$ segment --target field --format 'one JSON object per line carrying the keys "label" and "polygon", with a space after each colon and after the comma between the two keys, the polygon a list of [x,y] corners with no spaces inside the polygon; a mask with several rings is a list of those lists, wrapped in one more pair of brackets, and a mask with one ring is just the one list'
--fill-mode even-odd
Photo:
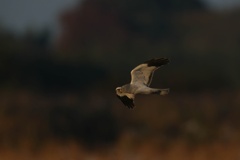
{"label": "field", "polygon": [[[1,101],[2,106],[1,126],[0,160],[13,160],[17,159],[22,160],[57,160],[61,159],[80,160],[110,160],[114,159],[119,160],[191,160],[219,160],[240,159],[240,153],[239,118],[238,99],[240,94],[237,92],[224,92],[214,93],[210,92],[194,93],[190,95],[185,93],[173,93],[164,97],[151,96],[147,97],[143,96],[138,96],[136,100],[137,106],[133,111],[123,107],[116,97],[110,98],[106,104],[112,104],[110,109],[107,105],[99,105],[106,95],[102,95],[95,100],[96,104],[92,102],[88,109],[76,108],[73,106],[80,106],[84,101],[78,101],[78,96],[72,94],[58,97],[54,99],[50,99],[36,94],[30,93],[26,91],[17,94],[3,93]],[[39,106],[32,107],[35,100],[39,101]],[[18,104],[17,108],[8,108],[14,103]],[[56,107],[60,103],[66,106],[57,108]],[[110,94],[106,97],[114,96]],[[81,129],[76,131],[76,127]]]}

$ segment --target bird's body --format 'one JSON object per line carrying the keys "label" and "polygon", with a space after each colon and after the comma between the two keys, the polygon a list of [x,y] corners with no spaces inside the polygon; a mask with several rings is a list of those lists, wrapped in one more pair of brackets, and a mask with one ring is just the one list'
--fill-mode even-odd
{"label": "bird's body", "polygon": [[134,68],[131,72],[131,80],[130,84],[127,84],[116,88],[116,93],[118,97],[123,103],[123,104],[129,108],[132,108],[136,105],[134,105],[134,101],[135,95],[140,94],[154,94],[165,95],[169,93],[169,89],[161,89],[151,88],[149,87],[151,83],[154,72],[156,70],[161,66],[166,64],[170,61],[166,58],[160,58],[156,59],[152,59],[141,64]]}

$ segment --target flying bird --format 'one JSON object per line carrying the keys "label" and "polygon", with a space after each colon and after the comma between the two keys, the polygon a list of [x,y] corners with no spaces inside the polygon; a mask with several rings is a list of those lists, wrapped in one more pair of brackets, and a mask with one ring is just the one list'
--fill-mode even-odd
{"label": "flying bird", "polygon": [[135,106],[134,101],[135,95],[140,94],[149,94],[166,95],[169,93],[169,89],[163,89],[151,88],[149,87],[151,83],[154,72],[156,70],[162,66],[167,64],[169,63],[169,59],[165,58],[156,58],[147,61],[135,67],[131,72],[131,80],[130,84],[126,84],[120,87],[117,87],[116,90],[117,97],[122,101],[122,103],[130,109],[133,109]]}

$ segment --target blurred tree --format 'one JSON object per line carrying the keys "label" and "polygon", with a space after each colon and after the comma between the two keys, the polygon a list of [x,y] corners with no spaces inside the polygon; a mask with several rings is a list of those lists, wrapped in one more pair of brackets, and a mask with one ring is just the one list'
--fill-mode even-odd
{"label": "blurred tree", "polygon": [[38,31],[33,30],[35,29],[29,28],[26,31],[25,35],[24,33],[24,38],[26,42],[30,44],[35,45],[41,48],[46,48],[48,47],[50,42],[51,34],[50,30],[47,28],[42,29],[44,30]]}
{"label": "blurred tree", "polygon": [[[122,0],[113,1],[107,0],[85,0],[80,5],[73,9],[63,13],[61,17],[62,32],[59,40],[58,47],[59,50],[65,58],[73,59],[76,61],[93,62],[107,67],[112,75],[122,71],[128,71],[136,64],[149,58],[164,56],[173,57],[174,63],[173,67],[179,67],[177,72],[181,71],[181,74],[188,78],[184,80],[178,77],[174,83],[172,79],[171,85],[182,86],[189,85],[188,89],[211,88],[221,85],[225,87],[233,84],[233,86],[240,86],[235,80],[240,78],[232,68],[234,65],[235,69],[239,66],[233,57],[237,57],[240,50],[238,43],[239,39],[239,30],[240,24],[237,20],[239,13],[224,15],[217,14],[207,11],[201,1],[195,0],[187,0],[183,2],[175,0],[149,0],[132,1]],[[232,65],[227,69],[223,69],[223,63],[227,60]],[[208,68],[207,74],[204,77],[195,70],[203,71]],[[125,67],[114,68],[113,66],[119,66],[124,63]],[[205,61],[206,68],[203,68],[201,61]],[[217,78],[220,83],[217,85],[214,82]],[[218,70],[222,68],[223,73]],[[112,60],[117,58],[117,62]],[[232,80],[227,80],[230,76]],[[215,60],[216,55],[219,59]],[[214,65],[211,63],[214,59]]]}
{"label": "blurred tree", "polygon": [[[181,3],[175,0],[166,1],[164,0],[149,0],[151,1],[144,0],[138,1],[134,0],[130,1],[122,0],[115,1],[105,0],[86,0],[75,8],[69,11],[64,12],[61,17],[62,33],[59,42],[59,47],[63,54],[68,52],[68,56],[80,57],[79,59],[96,59],[100,62],[111,62],[111,58],[118,58],[121,62],[121,57],[130,56],[130,60],[136,60],[136,56],[133,54],[143,55],[152,51],[153,46],[161,44],[165,39],[177,38],[172,23],[172,16],[185,11],[194,10],[203,10],[204,8],[203,4],[199,1],[195,0],[188,0]],[[159,51],[156,50],[154,54]]]}

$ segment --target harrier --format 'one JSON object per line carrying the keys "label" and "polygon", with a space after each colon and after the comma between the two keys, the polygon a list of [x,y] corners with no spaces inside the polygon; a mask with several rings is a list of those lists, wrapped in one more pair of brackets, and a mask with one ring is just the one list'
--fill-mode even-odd
{"label": "harrier", "polygon": [[165,95],[169,93],[169,89],[163,89],[151,88],[149,87],[151,83],[154,72],[156,70],[162,66],[163,65],[167,65],[165,64],[169,63],[169,59],[165,58],[158,58],[156,59],[152,59],[145,62],[141,64],[134,68],[131,72],[131,80],[130,84],[127,84],[116,88],[116,93],[118,98],[122,101],[124,105],[131,109],[134,108],[134,99],[136,94],[152,94]]}

